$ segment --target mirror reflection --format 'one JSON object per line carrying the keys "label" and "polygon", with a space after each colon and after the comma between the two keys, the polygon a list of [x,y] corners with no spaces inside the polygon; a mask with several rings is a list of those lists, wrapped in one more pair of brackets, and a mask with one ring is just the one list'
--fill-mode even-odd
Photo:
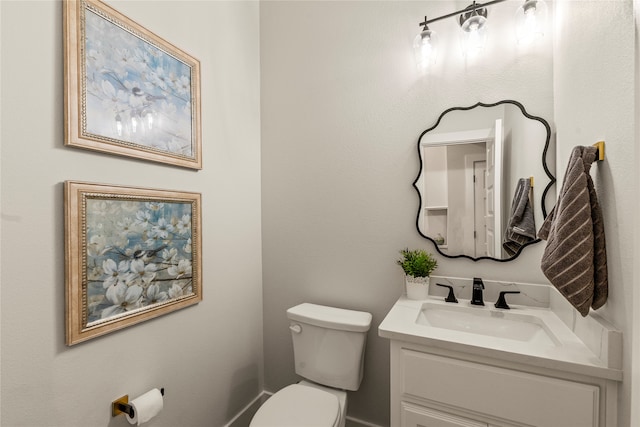
{"label": "mirror reflection", "polygon": [[548,167],[546,158],[550,140],[550,127],[544,119],[529,115],[521,104],[515,101],[506,100],[493,104],[477,104],[471,107],[455,107],[444,112],[434,126],[421,133],[418,143],[421,168],[414,185],[420,196],[420,205],[417,217],[417,227],[420,234],[434,242],[439,253],[449,257],[466,257],[474,260],[489,258],[504,261],[516,258],[524,247],[537,242],[536,232],[546,216],[545,198],[555,179]]}

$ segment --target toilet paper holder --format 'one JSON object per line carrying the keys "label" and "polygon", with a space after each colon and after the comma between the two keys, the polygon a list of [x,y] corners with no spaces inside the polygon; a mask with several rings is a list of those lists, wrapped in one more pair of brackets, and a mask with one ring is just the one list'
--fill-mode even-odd
{"label": "toilet paper holder", "polygon": [[[128,395],[125,395],[112,402],[112,417],[116,416],[123,413],[128,414],[132,419],[135,415],[135,411],[133,407],[127,403],[130,401]],[[161,395],[164,396],[164,388],[161,388],[160,391]]]}

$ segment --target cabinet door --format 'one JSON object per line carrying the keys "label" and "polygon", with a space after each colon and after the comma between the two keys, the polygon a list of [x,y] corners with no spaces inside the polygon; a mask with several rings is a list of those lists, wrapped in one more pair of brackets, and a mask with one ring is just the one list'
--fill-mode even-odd
{"label": "cabinet door", "polygon": [[598,425],[599,413],[599,389],[596,385],[580,383],[439,356],[406,349],[402,349],[401,358],[402,392],[404,396],[410,396],[452,407],[463,408],[467,411],[516,423],[538,426],[549,426],[594,427]]}
{"label": "cabinet door", "polygon": [[401,427],[487,427],[487,424],[454,415],[433,409],[424,407],[406,402],[401,402]]}

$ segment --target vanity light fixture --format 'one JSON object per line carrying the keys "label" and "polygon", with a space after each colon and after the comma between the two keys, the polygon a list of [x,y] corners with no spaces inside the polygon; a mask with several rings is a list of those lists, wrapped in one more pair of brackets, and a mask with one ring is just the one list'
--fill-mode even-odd
{"label": "vanity light fixture", "polygon": [[[488,17],[488,6],[506,1],[507,0],[493,0],[483,3],[478,3],[474,1],[471,5],[464,9],[430,19],[426,19],[418,24],[423,28],[414,40],[413,46],[417,64],[419,68],[424,70],[436,61],[438,39],[435,31],[430,29],[428,25],[437,21],[455,16],[462,31],[461,38],[462,49],[465,56],[475,53],[483,49],[486,38]],[[518,42],[524,42],[543,35],[547,14],[547,7],[544,0],[524,0],[516,12],[516,35]]]}
{"label": "vanity light fixture", "polygon": [[423,30],[415,37],[413,45],[416,61],[419,68],[423,70],[436,62],[438,50],[438,38],[437,33],[429,28],[427,24],[427,16],[425,16],[425,21],[420,24],[424,26]]}
{"label": "vanity light fixture", "polygon": [[469,55],[473,55],[480,52],[484,47],[487,31],[487,18],[488,12],[486,7],[479,7],[475,1],[459,16],[459,23],[462,30],[461,43],[463,52],[465,56]]}
{"label": "vanity light fixture", "polygon": [[519,43],[528,42],[536,38],[542,37],[544,34],[544,27],[546,23],[547,15],[547,4],[542,0],[525,0],[516,12],[516,36]]}

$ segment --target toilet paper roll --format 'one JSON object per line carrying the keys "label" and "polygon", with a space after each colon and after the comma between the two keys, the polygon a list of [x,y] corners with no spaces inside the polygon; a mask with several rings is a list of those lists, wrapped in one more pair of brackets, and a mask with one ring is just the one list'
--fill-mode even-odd
{"label": "toilet paper roll", "polygon": [[148,421],[159,413],[163,408],[163,397],[160,391],[156,388],[153,389],[134,399],[129,403],[134,409],[134,416],[130,417],[127,413],[126,417],[129,423],[133,425],[140,425]]}

